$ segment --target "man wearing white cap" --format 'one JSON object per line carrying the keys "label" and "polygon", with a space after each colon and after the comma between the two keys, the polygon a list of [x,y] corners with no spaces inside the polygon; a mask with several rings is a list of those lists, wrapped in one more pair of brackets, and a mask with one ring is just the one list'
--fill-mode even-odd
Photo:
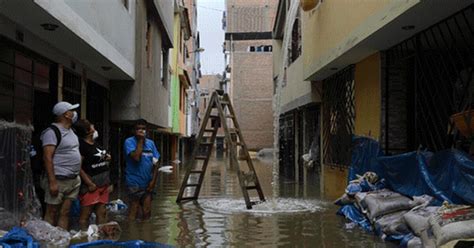
{"label": "man wearing white cap", "polygon": [[[41,134],[41,138],[43,149],[43,157],[46,174],[42,179],[41,183],[45,193],[46,210],[45,215],[45,220],[53,225],[68,229],[69,211],[73,200],[78,197],[79,188],[81,183],[79,175],[81,164],[81,157],[79,149],[79,142],[78,138],[71,128],[72,124],[78,120],[78,114],[74,110],[78,108],[79,104],[71,104],[67,102],[58,102],[54,107],[52,111],[56,118],[55,122]],[[59,219],[55,218],[59,213]]]}

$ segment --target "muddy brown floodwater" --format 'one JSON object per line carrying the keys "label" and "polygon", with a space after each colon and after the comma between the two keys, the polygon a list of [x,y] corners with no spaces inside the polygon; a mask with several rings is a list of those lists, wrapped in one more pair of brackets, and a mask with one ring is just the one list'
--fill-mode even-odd
{"label": "muddy brown floodwater", "polygon": [[[121,240],[131,240],[138,239],[169,244],[179,247],[342,247],[397,247],[359,229],[346,230],[343,218],[335,214],[338,208],[330,202],[320,198],[317,176],[308,179],[306,184],[301,184],[290,181],[280,180],[280,197],[272,200],[272,174],[271,161],[267,162],[254,159],[254,165],[266,197],[268,201],[250,211],[246,210],[239,186],[235,171],[230,168],[226,160],[213,158],[208,167],[202,188],[199,201],[185,203],[180,205],[175,202],[179,187],[179,183],[184,174],[184,169],[176,169],[170,174],[160,173],[160,180],[153,202],[152,220],[132,222],[122,221],[121,225],[123,230]],[[121,194],[122,199],[126,199],[125,195]]]}

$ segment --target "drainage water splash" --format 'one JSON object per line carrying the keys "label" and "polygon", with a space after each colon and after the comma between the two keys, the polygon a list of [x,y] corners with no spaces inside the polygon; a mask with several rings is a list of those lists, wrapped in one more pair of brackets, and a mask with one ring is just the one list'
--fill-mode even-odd
{"label": "drainage water splash", "polygon": [[290,40],[294,23],[296,18],[299,5],[299,0],[291,0],[290,9],[287,14],[285,25],[284,35],[282,45],[283,54],[282,59],[281,67],[278,72],[279,72],[276,85],[276,90],[273,99],[273,109],[274,113],[273,117],[274,137],[273,162],[273,176],[272,180],[273,190],[273,197],[275,198],[279,197],[279,187],[278,183],[279,179],[279,157],[278,153],[279,147],[279,119],[281,111],[281,93],[283,82],[287,78],[284,76],[288,63],[288,49],[286,49],[289,45]]}
{"label": "drainage water splash", "polygon": [[324,210],[324,203],[318,201],[287,198],[280,198],[266,201],[256,205],[254,205],[252,209],[246,209],[242,199],[233,199],[204,199],[199,201],[200,206],[206,211],[226,214],[247,213],[258,215],[288,214],[307,213],[312,213]]}

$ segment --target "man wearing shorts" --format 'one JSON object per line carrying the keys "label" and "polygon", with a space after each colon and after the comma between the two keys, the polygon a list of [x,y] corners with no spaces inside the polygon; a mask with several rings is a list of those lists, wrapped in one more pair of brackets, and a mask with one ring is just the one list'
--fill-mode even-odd
{"label": "man wearing shorts", "polygon": [[142,119],[136,121],[134,128],[134,136],[127,138],[124,144],[124,150],[126,158],[126,162],[125,179],[128,191],[130,204],[128,220],[136,220],[139,208],[143,214],[142,219],[149,219],[151,216],[151,206],[152,194],[156,184],[157,178],[157,169],[155,165],[158,160],[160,155],[153,141],[146,138],[146,134],[147,122]]}
{"label": "man wearing shorts", "polygon": [[52,112],[56,117],[56,121],[52,124],[59,130],[60,142],[58,142],[58,137],[52,127],[45,129],[42,134],[41,138],[43,149],[43,157],[46,173],[41,180],[41,185],[45,192],[46,211],[44,219],[51,224],[67,230],[69,223],[69,212],[72,202],[78,195],[81,182],[79,175],[81,164],[81,156],[79,150],[79,142],[78,138],[71,128],[72,124],[77,121],[78,115],[74,110],[78,108],[79,104],[73,105],[67,102],[59,102],[54,107]]}

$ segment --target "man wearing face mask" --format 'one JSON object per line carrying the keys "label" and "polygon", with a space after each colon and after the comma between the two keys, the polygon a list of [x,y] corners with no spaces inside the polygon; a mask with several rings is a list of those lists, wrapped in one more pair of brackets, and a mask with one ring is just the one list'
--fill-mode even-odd
{"label": "man wearing face mask", "polygon": [[157,180],[157,168],[156,164],[160,156],[160,155],[153,141],[147,138],[146,137],[147,122],[143,118],[136,121],[134,128],[134,136],[127,138],[124,143],[124,149],[126,160],[125,181],[127,186],[130,203],[129,214],[128,216],[129,220],[136,220],[138,211],[142,212],[142,219],[146,220],[151,217],[151,206],[152,196]]}
{"label": "man wearing face mask", "polygon": [[105,205],[109,202],[109,198],[110,170],[109,163],[111,159],[110,155],[95,142],[99,135],[93,124],[88,121],[83,119],[78,121],[75,125],[76,134],[79,136],[80,142],[80,151],[82,158],[81,174],[82,183],[80,189],[79,197],[81,205],[81,211],[79,221],[82,230],[87,230],[89,225],[88,220],[93,210],[98,218],[96,224],[103,224],[107,222],[106,209]]}
{"label": "man wearing face mask", "polygon": [[[51,224],[67,230],[69,225],[69,212],[72,202],[78,195],[81,182],[79,175],[81,166],[81,156],[79,150],[79,142],[78,138],[71,128],[78,118],[78,114],[74,110],[78,108],[79,104],[71,104],[67,102],[59,102],[54,106],[52,111],[56,118],[52,126],[44,130],[40,138],[42,142],[43,150],[43,157],[46,174],[42,179],[41,183],[45,193],[46,210],[44,219]],[[60,140],[58,140],[56,133],[59,130]]]}

